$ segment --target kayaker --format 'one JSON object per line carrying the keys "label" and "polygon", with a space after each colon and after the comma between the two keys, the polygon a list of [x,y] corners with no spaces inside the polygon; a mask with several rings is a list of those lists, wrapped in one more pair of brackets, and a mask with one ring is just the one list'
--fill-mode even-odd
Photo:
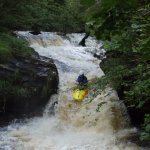
{"label": "kayaker", "polygon": [[82,89],[86,88],[88,81],[87,77],[85,76],[84,71],[81,70],[79,73],[79,75],[77,79],[77,82],[80,88],[81,89]]}

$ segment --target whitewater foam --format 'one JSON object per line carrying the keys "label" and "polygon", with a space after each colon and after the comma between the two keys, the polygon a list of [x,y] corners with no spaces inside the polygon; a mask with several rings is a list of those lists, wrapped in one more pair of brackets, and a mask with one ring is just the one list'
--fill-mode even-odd
{"label": "whitewater foam", "polygon": [[[33,35],[28,32],[18,32],[18,36],[25,38],[29,41],[31,46],[41,55],[48,57],[53,58],[58,69],[60,81],[59,90],[58,95],[54,95],[52,99],[46,107],[42,117],[37,117],[27,120],[26,123],[11,124],[5,130],[1,131],[0,140],[0,146],[2,150],[141,150],[138,146],[128,140],[128,138],[131,134],[136,133],[136,130],[129,127],[129,121],[124,104],[119,99],[116,92],[109,88],[94,97],[90,104],[87,96],[83,103],[75,102],[72,97],[72,89],[75,85],[76,79],[80,70],[84,70],[89,80],[95,78],[103,76],[103,71],[99,67],[100,61],[93,57],[93,52],[97,47],[101,47],[101,43],[90,37],[86,43],[87,47],[80,47],[78,44],[84,36],[84,34],[67,34],[65,37],[56,33],[43,32],[37,36]],[[50,109],[58,99],[58,103],[55,107],[56,114],[53,116],[49,113]]]}

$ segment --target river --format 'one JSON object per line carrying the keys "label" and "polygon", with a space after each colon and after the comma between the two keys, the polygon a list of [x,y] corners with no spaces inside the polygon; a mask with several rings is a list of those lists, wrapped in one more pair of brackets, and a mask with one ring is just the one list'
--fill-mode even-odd
{"label": "river", "polygon": [[[129,138],[131,135],[137,133],[136,128],[131,128],[129,118],[127,114],[126,109],[122,101],[120,101],[115,91],[109,88],[95,96],[89,104],[90,91],[86,99],[81,103],[73,101],[72,94],[72,87],[74,87],[79,71],[83,69],[89,81],[93,79],[98,78],[104,75],[103,71],[99,67],[100,62],[97,58],[93,57],[93,53],[101,47],[101,42],[100,42],[90,36],[86,41],[86,47],[79,46],[78,44],[84,36],[84,34],[68,34],[64,36],[56,33],[42,32],[38,35],[33,35],[28,32],[20,32],[16,33],[21,37],[26,38],[30,43],[31,47],[35,49],[39,54],[53,59],[57,67],[59,75],[59,87],[58,94],[52,96],[44,111],[42,117],[36,117],[20,122],[14,122],[7,126],[0,129],[0,150],[138,150],[142,149],[132,142]],[[51,115],[51,110],[50,109],[53,103],[58,100],[58,104],[55,105],[55,115]],[[100,103],[103,103],[98,112],[97,108]],[[101,48],[98,52],[105,52]]]}

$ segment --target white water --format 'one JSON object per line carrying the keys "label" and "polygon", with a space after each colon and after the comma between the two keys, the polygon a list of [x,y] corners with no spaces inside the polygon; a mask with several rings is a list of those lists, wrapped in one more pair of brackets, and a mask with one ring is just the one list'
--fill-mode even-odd
{"label": "white water", "polygon": [[[99,67],[99,61],[91,55],[94,50],[95,52],[95,48],[100,46],[100,43],[92,38],[89,38],[86,43],[87,47],[82,47],[78,46],[79,41],[83,38],[84,34],[70,34],[65,37],[63,37],[54,33],[47,33],[43,32],[41,35],[35,36],[27,32],[19,32],[18,35],[28,39],[32,47],[41,55],[52,58],[54,59],[58,69],[60,81],[59,90],[59,95],[54,95],[51,102],[47,106],[43,114],[43,117],[37,118],[33,118],[27,121],[27,123],[15,123],[8,126],[0,131],[0,150],[139,150],[140,148],[127,139],[137,130],[129,128],[129,123],[125,108],[123,104],[119,99],[116,93],[109,88],[104,92],[96,96],[91,103],[88,103],[88,96],[83,103],[79,103],[72,100],[72,90],[69,89],[74,86],[78,73],[81,69],[85,71],[89,80],[103,75],[102,71]],[[56,107],[56,116],[48,116],[51,104],[58,99],[58,104]],[[105,103],[100,107],[100,111],[95,111],[101,102]]]}

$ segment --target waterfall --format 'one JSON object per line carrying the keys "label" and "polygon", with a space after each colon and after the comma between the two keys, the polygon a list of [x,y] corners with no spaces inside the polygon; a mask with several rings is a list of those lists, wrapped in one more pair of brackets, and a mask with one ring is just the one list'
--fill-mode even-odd
{"label": "waterfall", "polygon": [[[93,98],[92,102],[88,103],[88,97],[81,103],[74,101],[72,97],[72,89],[75,85],[76,79],[80,70],[84,70],[89,80],[103,76],[104,74],[99,65],[100,61],[93,57],[93,52],[96,52],[97,47],[101,47],[101,42],[100,42],[90,36],[86,42],[86,47],[77,46],[78,44],[84,36],[84,34],[68,34],[64,36],[55,33],[43,32],[38,35],[33,35],[28,32],[17,32],[18,36],[25,38],[30,42],[31,47],[35,49],[40,55],[53,58],[58,70],[60,82],[58,94],[53,96],[43,112],[43,117],[36,117],[26,120],[26,123],[14,123],[0,130],[0,149],[5,150],[138,150],[142,149],[128,139],[132,134],[136,133],[136,129],[129,126],[129,121],[124,104],[119,99],[116,92],[112,89],[108,88],[97,96]],[[49,115],[52,107],[55,109],[55,115]],[[103,103],[98,112],[97,108],[100,103]],[[54,102],[58,100],[58,104]]]}

